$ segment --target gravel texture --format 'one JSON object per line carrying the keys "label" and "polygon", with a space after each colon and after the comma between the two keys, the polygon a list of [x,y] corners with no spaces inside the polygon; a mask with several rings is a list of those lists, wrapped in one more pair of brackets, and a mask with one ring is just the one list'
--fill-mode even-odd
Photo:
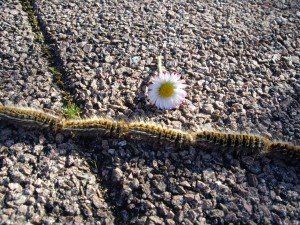
{"label": "gravel texture", "polygon": [[21,224],[27,221],[31,224],[131,224],[298,224],[300,217],[300,168],[288,166],[280,161],[260,155],[247,155],[236,157],[228,152],[216,151],[208,152],[190,147],[178,149],[170,146],[154,145],[119,139],[87,138],[71,138],[59,133],[53,136],[51,132],[33,131],[5,125],[1,125],[0,130],[0,187],[0,220],[8,224]]}
{"label": "gravel texture", "polygon": [[[261,134],[288,141],[300,142],[300,74],[299,52],[300,47],[299,34],[300,27],[299,6],[296,1],[288,1],[284,4],[280,1],[210,1],[206,4],[199,1],[98,1],[94,0],[86,1],[72,0],[68,1],[44,0],[36,0],[35,6],[43,23],[45,31],[56,44],[57,55],[68,72],[65,82],[79,104],[85,109],[86,115],[107,114],[115,118],[145,118],[178,128],[191,129],[199,129],[209,126],[220,130],[243,131]],[[180,73],[189,86],[187,101],[177,110],[164,112],[151,105],[147,99],[147,89],[150,77],[156,73],[156,56],[162,55],[166,70]]]}
{"label": "gravel texture", "polygon": [[65,139],[62,134],[53,135],[38,130],[34,131],[21,129],[14,129],[5,127],[1,124],[0,129],[0,164],[1,168],[0,175],[0,221],[4,224],[23,224],[27,221],[31,224],[112,224],[114,220],[111,212],[110,207],[104,199],[105,190],[100,185],[96,173],[98,168],[90,166],[87,162],[90,162],[92,166],[94,161],[88,151],[77,145],[71,139]]}
{"label": "gravel texture", "polygon": [[61,111],[62,107],[62,99],[60,94],[53,81],[52,75],[49,71],[47,59],[43,54],[41,47],[35,40],[36,37],[32,30],[28,20],[28,14],[22,10],[22,6],[19,1],[8,0],[10,1],[0,1],[0,44],[1,48],[0,57],[0,104],[10,105],[10,104],[40,108],[49,109],[56,111]]}
{"label": "gravel texture", "polygon": [[[224,130],[252,132],[300,144],[300,4],[295,1],[245,1],[210,1],[206,4],[199,1],[127,1],[33,0],[36,14],[41,21],[44,34],[51,40],[51,48],[56,51],[56,62],[66,73],[64,77],[65,88],[74,95],[75,100],[85,111],[85,115],[103,115],[121,119],[139,118],[158,122],[174,128],[191,129],[214,128]],[[253,154],[240,156],[231,153],[230,149],[216,149],[211,152],[186,146],[180,149],[156,143],[98,137],[81,137],[31,128],[20,128],[0,120],[0,221],[4,224],[293,224],[300,224],[300,167],[291,165],[286,155],[287,164],[277,158]],[[60,91],[56,87],[49,69],[47,58],[43,54],[28,21],[28,15],[22,8],[19,0],[0,2],[0,104],[18,104],[60,111],[62,106]],[[170,111],[159,111],[147,101],[147,89],[150,77],[157,73],[155,57],[162,54],[165,70],[179,72],[189,85],[187,101],[177,109]]]}

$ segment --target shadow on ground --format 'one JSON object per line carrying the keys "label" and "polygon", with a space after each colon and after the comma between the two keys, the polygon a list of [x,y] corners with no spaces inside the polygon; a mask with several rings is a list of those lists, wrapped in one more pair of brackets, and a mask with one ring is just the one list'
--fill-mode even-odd
{"label": "shadow on ground", "polygon": [[[232,152],[226,150],[218,149],[208,152],[188,146],[177,149],[173,147],[147,141],[134,141],[130,140],[95,137],[79,137],[30,128],[19,128],[2,123],[0,129],[1,169],[1,215],[2,221],[26,221],[48,223],[54,222],[67,223],[84,222],[94,224],[98,221],[102,224],[176,224],[193,224],[266,223],[294,223],[299,217],[299,210],[297,206],[299,198],[299,167],[289,166],[276,159],[254,154],[237,156]],[[19,211],[26,207],[26,212]],[[13,187],[21,185],[18,189]]]}

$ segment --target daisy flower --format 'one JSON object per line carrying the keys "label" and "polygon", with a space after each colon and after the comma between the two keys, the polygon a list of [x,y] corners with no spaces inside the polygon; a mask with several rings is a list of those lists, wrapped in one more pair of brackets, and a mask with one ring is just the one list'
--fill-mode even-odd
{"label": "daisy flower", "polygon": [[175,108],[183,102],[187,94],[185,90],[184,91],[185,86],[186,88],[185,81],[180,79],[180,75],[175,73],[161,72],[161,69],[159,73],[159,75],[151,79],[152,83],[149,87],[149,91],[148,93],[149,99],[151,103],[156,105],[158,108],[163,109],[170,109]]}

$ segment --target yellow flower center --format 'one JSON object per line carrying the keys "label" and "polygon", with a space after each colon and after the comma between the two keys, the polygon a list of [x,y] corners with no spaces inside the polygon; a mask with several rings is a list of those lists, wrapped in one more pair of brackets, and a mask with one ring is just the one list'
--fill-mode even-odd
{"label": "yellow flower center", "polygon": [[174,85],[172,83],[168,82],[165,83],[160,86],[159,91],[160,96],[164,98],[168,98],[172,96],[174,93]]}

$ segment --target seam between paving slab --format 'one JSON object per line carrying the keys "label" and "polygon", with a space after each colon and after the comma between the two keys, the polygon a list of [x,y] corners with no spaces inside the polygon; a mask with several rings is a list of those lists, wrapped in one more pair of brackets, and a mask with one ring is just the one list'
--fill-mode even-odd
{"label": "seam between paving slab", "polygon": [[74,100],[72,94],[66,89],[64,81],[67,72],[65,70],[61,65],[61,59],[59,58],[59,54],[56,54],[57,49],[52,48],[55,46],[44,28],[43,23],[39,17],[34,9],[34,2],[29,0],[20,0],[24,11],[28,14],[28,18],[33,32],[35,35],[35,42],[41,45],[42,52],[46,57],[48,61],[50,70],[53,75],[55,83],[58,87],[63,97],[63,102],[65,106],[74,104]]}
{"label": "seam between paving slab", "polygon": [[[57,86],[58,86],[63,97],[63,102],[65,106],[69,105],[74,104],[74,99],[71,93],[66,89],[64,81],[63,81],[67,73],[62,66],[62,61],[57,53],[58,49],[56,48],[53,40],[51,40],[50,35],[48,35],[42,20],[40,18],[34,8],[34,2],[29,0],[20,0],[23,9],[28,15],[29,22],[33,32],[35,35],[35,42],[41,45],[41,48],[49,63],[50,70],[54,77],[54,80]],[[120,221],[121,216],[123,208],[118,206],[114,203],[116,199],[112,199],[106,191],[102,192],[102,193],[106,203],[110,204],[110,209],[113,215],[117,221]],[[112,183],[98,178],[97,182],[100,187],[100,190],[107,190],[111,187]],[[89,161],[89,165],[92,170],[96,166],[93,161]],[[101,165],[98,167],[101,168]]]}

